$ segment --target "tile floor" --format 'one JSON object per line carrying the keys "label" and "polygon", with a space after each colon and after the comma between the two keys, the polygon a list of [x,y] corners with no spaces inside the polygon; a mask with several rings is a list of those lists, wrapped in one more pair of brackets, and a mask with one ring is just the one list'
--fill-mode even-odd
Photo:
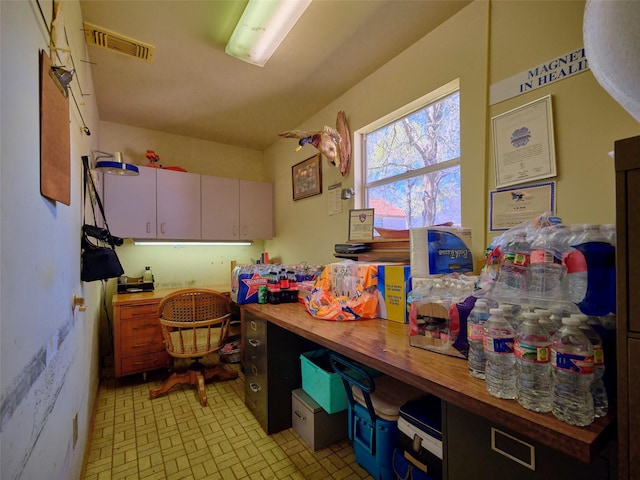
{"label": "tile floor", "polygon": [[[162,383],[163,373],[150,373],[145,383],[141,375],[103,380],[99,388],[92,436],[88,449],[83,479],[90,480],[143,479],[147,480],[248,479],[273,479],[282,480],[305,479],[335,479],[356,480],[373,478],[356,463],[352,446],[348,440],[344,440],[314,453],[292,428],[270,436],[266,435],[253,415],[244,405],[244,378],[241,371],[237,380],[207,384],[208,406],[201,407],[194,388],[177,386],[165,396],[153,400],[149,400],[149,390]],[[240,371],[239,364],[227,364],[228,368]]]}

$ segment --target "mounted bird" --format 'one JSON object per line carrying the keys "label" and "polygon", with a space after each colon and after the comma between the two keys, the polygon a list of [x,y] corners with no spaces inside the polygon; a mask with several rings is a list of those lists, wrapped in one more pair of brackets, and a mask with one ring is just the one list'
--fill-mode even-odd
{"label": "mounted bird", "polygon": [[337,118],[336,129],[325,125],[322,131],[309,132],[298,130],[291,130],[280,133],[279,136],[286,138],[295,138],[299,139],[296,151],[309,144],[316,148],[334,166],[340,169],[343,176],[348,173],[350,158],[350,136],[344,112],[340,111]]}

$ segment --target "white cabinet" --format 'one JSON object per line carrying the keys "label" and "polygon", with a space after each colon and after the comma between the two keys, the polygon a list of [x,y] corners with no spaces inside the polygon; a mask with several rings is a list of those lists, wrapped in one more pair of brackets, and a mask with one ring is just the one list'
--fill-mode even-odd
{"label": "white cabinet", "polygon": [[272,185],[268,183],[215,177],[202,176],[202,238],[206,240],[258,240],[271,239],[273,235],[273,198]]}
{"label": "white cabinet", "polygon": [[201,176],[202,238],[208,240],[239,240],[239,181],[235,179],[207,176]]}
{"label": "white cabinet", "polygon": [[200,175],[197,174],[158,169],[156,187],[157,219],[157,239],[201,239]]}
{"label": "white cabinet", "polygon": [[150,238],[177,240],[258,240],[271,239],[274,233],[273,222],[273,186],[269,183],[217,177],[145,167],[140,167],[140,176],[104,175],[104,201],[106,214],[112,234],[120,237],[141,239]]}
{"label": "white cabinet", "polygon": [[126,176],[110,174],[103,174],[103,194],[105,213],[111,233],[116,236],[131,238],[156,238],[156,168],[139,167],[139,176]]}
{"label": "white cabinet", "polygon": [[261,182],[240,180],[239,190],[240,233],[240,239],[272,239],[274,234],[273,217],[273,184]]}

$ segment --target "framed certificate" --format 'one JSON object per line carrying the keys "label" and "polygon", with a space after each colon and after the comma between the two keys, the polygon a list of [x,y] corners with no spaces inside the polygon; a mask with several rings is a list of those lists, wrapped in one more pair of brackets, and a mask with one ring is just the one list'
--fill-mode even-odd
{"label": "framed certificate", "polygon": [[490,192],[490,231],[494,231],[507,230],[527,220],[540,215],[546,212],[555,212],[555,181],[546,183]]}
{"label": "framed certificate", "polygon": [[349,219],[349,241],[373,240],[374,209],[351,209]]}
{"label": "framed certificate", "polygon": [[495,186],[499,188],[556,176],[556,169],[553,125],[551,103],[551,95],[542,98],[492,118],[492,126],[495,169]]}

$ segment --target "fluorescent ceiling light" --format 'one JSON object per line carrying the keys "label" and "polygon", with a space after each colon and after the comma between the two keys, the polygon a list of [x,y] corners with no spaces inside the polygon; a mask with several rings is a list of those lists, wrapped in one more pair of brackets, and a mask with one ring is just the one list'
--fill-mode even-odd
{"label": "fluorescent ceiling light", "polygon": [[225,49],[226,53],[246,62],[259,66],[264,66],[309,5],[312,0],[249,0],[245,9]]}
{"label": "fluorescent ceiling light", "polygon": [[178,241],[147,240],[134,240],[134,245],[149,246],[186,246],[199,245],[212,246],[210,245],[219,246],[247,246],[252,244],[252,241]]}

